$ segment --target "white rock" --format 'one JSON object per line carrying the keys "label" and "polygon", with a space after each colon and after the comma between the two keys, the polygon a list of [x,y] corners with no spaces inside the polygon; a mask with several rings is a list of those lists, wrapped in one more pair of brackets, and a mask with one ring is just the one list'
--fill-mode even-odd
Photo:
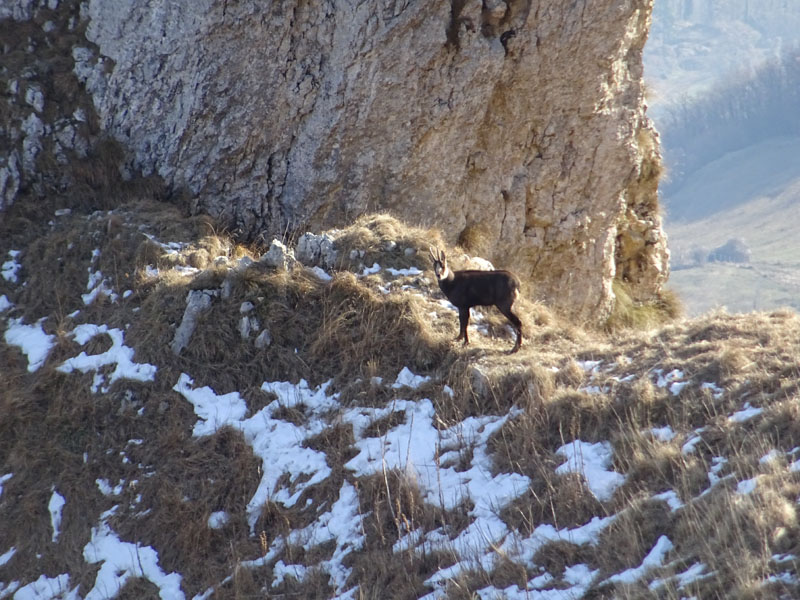
{"label": "white rock", "polygon": [[26,90],[25,99],[26,103],[33,107],[36,112],[41,113],[44,107],[44,96],[41,89],[38,85],[30,84]]}
{"label": "white rock", "polygon": [[244,256],[239,259],[235,268],[238,271],[243,271],[250,267],[255,262],[248,256]]}
{"label": "white rock", "polygon": [[285,270],[292,266],[296,261],[294,252],[277,239],[273,239],[270,246],[269,250],[260,258],[260,262],[268,266]]}
{"label": "white rock", "polygon": [[31,113],[22,123],[22,129],[24,133],[22,163],[23,171],[27,173],[33,173],[36,169],[36,159],[42,148],[41,139],[45,131],[43,123],[35,113]]}
{"label": "white rock", "polygon": [[187,346],[192,336],[197,325],[197,321],[199,316],[211,308],[212,298],[219,293],[215,290],[193,290],[188,293],[187,298],[187,305],[183,317],[182,322],[176,330],[171,346],[172,352],[177,356]]}
{"label": "white rock", "polygon": [[260,324],[258,320],[253,317],[243,316],[240,321],[239,329],[242,339],[248,339],[252,332],[256,331],[260,328]]}
{"label": "white rock", "polygon": [[256,338],[254,343],[257,348],[262,349],[269,346],[272,342],[271,336],[268,330],[264,328]]}
{"label": "white rock", "polygon": [[220,294],[223,299],[227,299],[231,298],[233,286],[233,282],[230,278],[226,278],[223,282],[220,289]]}
{"label": "white rock", "polygon": [[251,328],[250,317],[244,316],[240,319],[239,330],[242,339],[247,339],[250,335]]}
{"label": "white rock", "polygon": [[337,256],[337,252],[334,247],[334,239],[327,234],[317,235],[309,232],[304,234],[299,238],[295,252],[297,260],[308,266],[320,266],[325,269],[334,268]]}
{"label": "white rock", "polygon": [[7,163],[5,167],[0,167],[0,212],[2,212],[13,204],[19,189],[20,183],[20,175],[18,167],[18,158],[16,152],[12,152],[7,159]]}

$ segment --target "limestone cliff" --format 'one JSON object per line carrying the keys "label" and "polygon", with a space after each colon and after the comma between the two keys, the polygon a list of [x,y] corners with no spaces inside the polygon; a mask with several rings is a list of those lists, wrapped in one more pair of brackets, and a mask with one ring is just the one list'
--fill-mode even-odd
{"label": "limestone cliff", "polygon": [[346,223],[363,212],[387,210],[413,223],[439,226],[450,241],[481,242],[490,259],[517,270],[544,299],[583,319],[601,320],[613,307],[612,280],[625,280],[637,299],[651,299],[667,277],[667,251],[657,206],[658,141],[643,104],[642,51],[649,28],[652,0],[591,0],[569,3],[553,0],[458,0],[305,1],[119,0],[112,3],[88,0],[81,9],[89,42],[73,49],[74,71],[92,95],[101,130],[109,132],[131,152],[130,167],[162,176],[173,189],[188,189],[194,211],[210,213],[247,238],[267,237],[300,228],[320,228]]}

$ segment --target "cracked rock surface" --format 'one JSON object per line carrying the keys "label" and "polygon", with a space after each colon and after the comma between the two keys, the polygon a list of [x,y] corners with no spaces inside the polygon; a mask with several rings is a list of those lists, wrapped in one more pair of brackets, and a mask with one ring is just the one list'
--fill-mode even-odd
{"label": "cracked rock surface", "polygon": [[[354,1],[310,0],[215,2],[208,0],[122,0],[112,3],[90,0],[81,4],[88,42],[74,51],[75,73],[92,96],[101,127],[133,153],[132,165],[145,175],[160,174],[173,189],[189,189],[193,212],[208,212],[245,238],[268,240],[288,230],[316,231],[349,223],[361,213],[388,210],[411,223],[439,227],[450,242],[478,237],[486,241],[485,254],[498,266],[512,268],[534,287],[536,296],[584,319],[601,320],[613,307],[612,280],[625,280],[635,298],[645,300],[657,293],[667,276],[667,250],[656,197],[660,160],[657,135],[645,113],[641,54],[649,30],[652,0],[591,0],[577,4],[551,0]],[[32,106],[48,101],[46,89],[42,100],[32,91]]]}

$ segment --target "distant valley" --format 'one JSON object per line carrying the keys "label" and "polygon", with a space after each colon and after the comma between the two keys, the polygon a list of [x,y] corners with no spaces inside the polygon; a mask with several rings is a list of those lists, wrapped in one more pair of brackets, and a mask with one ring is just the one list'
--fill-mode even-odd
{"label": "distant valley", "polygon": [[[722,307],[732,313],[775,309],[788,306],[800,311],[800,102],[797,91],[800,87],[800,4],[768,0],[760,4],[737,0],[655,0],[651,33],[644,52],[645,77],[650,91],[649,112],[660,133],[666,173],[660,184],[661,201],[671,252],[671,273],[668,285],[681,297],[689,317]],[[719,249],[737,247],[739,256],[729,256]]]}
{"label": "distant valley", "polygon": [[[800,136],[771,139],[726,155],[693,173],[678,190],[664,201],[667,207],[666,226],[672,251],[670,285],[682,297],[688,314],[695,315],[723,306],[730,312],[777,309],[786,305],[800,311]],[[732,239],[742,240],[751,253],[748,262],[723,262],[706,259],[707,253]]]}

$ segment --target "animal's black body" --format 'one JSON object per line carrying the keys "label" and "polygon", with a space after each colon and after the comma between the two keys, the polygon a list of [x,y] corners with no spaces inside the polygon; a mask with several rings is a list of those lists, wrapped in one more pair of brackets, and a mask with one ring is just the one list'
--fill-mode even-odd
{"label": "animal's black body", "polygon": [[469,343],[467,330],[470,314],[470,308],[474,306],[496,306],[515,328],[517,337],[511,353],[518,351],[522,343],[522,327],[521,320],[512,310],[513,303],[519,296],[520,282],[514,274],[505,270],[482,271],[478,270],[467,270],[453,271],[448,267],[444,251],[431,249],[431,255],[438,284],[447,299],[459,310],[460,333],[456,340],[463,340],[464,346]]}

